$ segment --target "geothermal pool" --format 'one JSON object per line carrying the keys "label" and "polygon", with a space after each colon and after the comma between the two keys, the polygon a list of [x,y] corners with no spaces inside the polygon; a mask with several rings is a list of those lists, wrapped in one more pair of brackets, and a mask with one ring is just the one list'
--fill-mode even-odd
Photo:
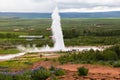
{"label": "geothermal pool", "polygon": [[15,54],[11,54],[3,56],[0,56],[0,60],[8,60],[13,58],[22,56],[26,54],[26,52],[20,52],[22,53]]}
{"label": "geothermal pool", "polygon": [[[22,49],[26,51],[20,52],[22,53],[12,54],[1,56],[0,55],[0,60],[10,60],[10,59],[22,56],[28,53],[30,53],[37,52],[35,53],[40,52],[46,52],[48,53],[44,53],[45,55],[50,53],[49,52],[58,52],[58,50],[56,50],[53,48],[48,47],[40,48],[30,48],[24,49],[26,48],[23,49],[23,46]],[[94,49],[92,50],[97,50],[101,51],[105,49],[106,48],[108,47],[106,46],[103,47],[103,46],[98,47],[94,46],[84,46],[80,47],[68,47],[63,50],[60,51],[70,51],[74,50],[78,51],[89,50]],[[49,55],[48,54],[48,56],[49,56]]]}

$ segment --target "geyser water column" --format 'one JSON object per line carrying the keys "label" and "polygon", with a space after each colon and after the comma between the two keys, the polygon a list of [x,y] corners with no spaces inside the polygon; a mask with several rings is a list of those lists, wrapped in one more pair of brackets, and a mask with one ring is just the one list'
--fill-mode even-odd
{"label": "geyser water column", "polygon": [[[40,49],[38,48],[34,45],[33,44],[33,48],[29,47],[29,45],[26,49],[24,46],[18,46],[18,49],[22,51],[21,53],[16,54],[12,54],[8,55],[0,56],[0,60],[7,60],[17,57],[22,56],[29,52],[49,52],[53,51],[51,52],[58,51],[66,51],[70,50],[75,49],[80,51],[93,49],[94,50],[104,50],[98,47],[90,47],[92,46],[88,47],[75,47],[65,48],[63,37],[62,29],[61,26],[60,17],[57,5],[57,3],[53,12],[52,15],[52,26],[51,27],[53,36],[54,46],[55,47],[51,48],[48,46],[46,46]],[[56,3],[56,1],[54,2]]]}
{"label": "geyser water column", "polygon": [[61,22],[59,13],[57,5],[57,2],[54,10],[52,14],[52,25],[51,27],[52,31],[52,35],[54,36],[52,36],[54,43],[54,47],[52,48],[56,51],[65,50],[65,46],[64,43],[62,30],[61,26]]}

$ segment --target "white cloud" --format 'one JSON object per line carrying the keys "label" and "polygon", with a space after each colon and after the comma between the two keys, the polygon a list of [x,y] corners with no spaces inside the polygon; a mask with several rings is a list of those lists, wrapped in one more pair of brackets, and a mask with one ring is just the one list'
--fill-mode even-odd
{"label": "white cloud", "polygon": [[[108,11],[116,11],[116,10],[120,11],[120,0],[57,0],[59,6],[58,6],[61,12],[93,12]],[[54,1],[56,0],[0,0],[0,11],[9,12],[52,12],[55,6],[55,5]]]}
{"label": "white cloud", "polygon": [[120,8],[120,0],[83,0],[85,1],[81,0],[78,0],[80,4],[81,3],[85,3],[89,5],[104,6],[119,6]]}
{"label": "white cloud", "polygon": [[61,9],[60,11],[63,12],[98,12],[113,11],[120,11],[120,0],[70,0],[70,2],[66,2],[69,0],[66,0],[64,3],[64,0],[58,1],[62,4],[59,5]]}
{"label": "white cloud", "polygon": [[81,8],[77,9],[73,8],[67,9],[61,9],[60,12],[101,12],[114,11],[120,11],[120,8],[118,7],[113,8],[102,6],[98,6],[100,7],[87,8]]}
{"label": "white cloud", "polygon": [[36,0],[0,0],[0,11],[9,12],[51,12],[52,11],[54,6],[52,1],[50,0],[44,1],[40,0],[42,1]]}

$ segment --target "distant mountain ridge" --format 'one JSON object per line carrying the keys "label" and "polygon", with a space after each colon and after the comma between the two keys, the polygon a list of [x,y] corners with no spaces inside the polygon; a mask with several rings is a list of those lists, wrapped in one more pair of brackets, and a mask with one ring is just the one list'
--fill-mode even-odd
{"label": "distant mountain ridge", "polygon": [[[120,18],[120,11],[112,11],[110,12],[101,12],[87,13],[79,13],[73,12],[71,13],[72,12],[64,13],[60,13],[61,17],[64,18]],[[0,17],[12,17],[27,18],[51,18],[51,13],[20,13],[6,12],[0,12]]]}

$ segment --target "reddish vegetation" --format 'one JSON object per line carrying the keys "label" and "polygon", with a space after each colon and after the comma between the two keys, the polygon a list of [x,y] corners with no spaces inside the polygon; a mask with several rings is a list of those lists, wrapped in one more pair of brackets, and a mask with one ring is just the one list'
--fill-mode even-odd
{"label": "reddish vegetation", "polygon": [[[35,63],[33,67],[31,68],[35,68],[39,66],[43,66],[47,68],[49,68],[51,66],[56,66],[56,67],[64,69],[66,71],[66,75],[59,77],[60,79],[65,80],[120,80],[120,68],[114,68],[105,66],[97,65],[83,64],[70,64],[60,65],[57,63],[55,64],[54,62],[50,61],[45,61],[41,62]],[[77,72],[76,72],[78,67],[81,67],[79,66],[83,66],[89,69],[89,72],[88,76],[77,76]]]}

